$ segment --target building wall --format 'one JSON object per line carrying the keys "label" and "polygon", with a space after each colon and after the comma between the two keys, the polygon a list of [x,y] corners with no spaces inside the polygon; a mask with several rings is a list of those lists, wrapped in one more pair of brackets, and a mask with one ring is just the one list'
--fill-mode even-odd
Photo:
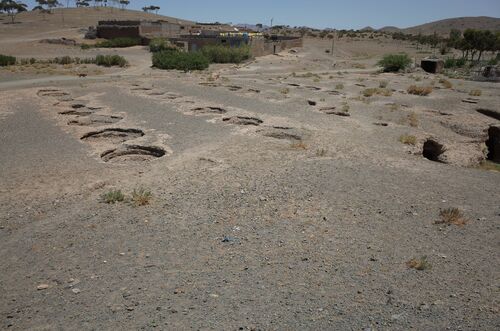
{"label": "building wall", "polygon": [[123,37],[139,38],[141,37],[139,29],[139,26],[97,26],[97,38],[111,39]]}

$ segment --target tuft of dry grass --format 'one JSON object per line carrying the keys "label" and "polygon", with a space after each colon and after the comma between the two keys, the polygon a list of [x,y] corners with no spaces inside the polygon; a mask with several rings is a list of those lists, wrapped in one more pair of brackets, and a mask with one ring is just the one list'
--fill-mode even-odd
{"label": "tuft of dry grass", "polygon": [[384,88],[370,88],[363,90],[361,93],[366,97],[370,97],[374,95],[390,96],[392,95],[392,91],[388,89]]}
{"label": "tuft of dry grass", "polygon": [[492,161],[485,160],[479,164],[478,168],[481,169],[489,171],[495,171],[500,172],[500,164],[492,162]]}
{"label": "tuft of dry grass", "polygon": [[415,136],[411,135],[409,135],[405,134],[405,135],[400,136],[399,141],[404,144],[409,145],[416,145],[417,139]]}
{"label": "tuft of dry grass", "polygon": [[135,189],[132,193],[132,201],[135,206],[144,206],[149,204],[152,198],[152,194],[150,191],[143,188],[138,188],[140,189]]}
{"label": "tuft of dry grass", "polygon": [[411,261],[406,262],[406,264],[408,268],[417,270],[422,271],[430,269],[431,267],[430,263],[427,260],[427,256],[423,256],[420,258],[416,258],[409,260]]}
{"label": "tuft of dry grass", "polygon": [[440,216],[440,220],[436,221],[435,224],[441,224],[452,225],[463,226],[469,222],[469,221],[458,208],[449,208],[447,209],[441,210],[439,216]]}
{"label": "tuft of dry grass", "polygon": [[388,84],[388,81],[387,81],[383,80],[385,81],[380,81],[379,84],[379,88],[383,88],[383,89],[387,88]]}
{"label": "tuft of dry grass", "polygon": [[469,93],[470,96],[473,96],[478,97],[482,95],[482,91],[478,89],[474,90],[471,90]]}
{"label": "tuft of dry grass", "polygon": [[411,112],[407,117],[409,125],[412,127],[418,127],[419,123],[419,120],[417,114],[413,112]]}
{"label": "tuft of dry grass", "polygon": [[290,147],[293,149],[301,150],[305,150],[307,149],[307,145],[305,143],[301,142],[296,142],[292,143]]}
{"label": "tuft of dry grass", "polygon": [[280,93],[284,95],[285,95],[289,94],[290,90],[289,88],[284,88],[280,90]]}
{"label": "tuft of dry grass", "polygon": [[316,156],[319,157],[324,157],[328,154],[328,150],[323,148],[319,149],[317,149],[316,152]]}
{"label": "tuft of dry grass", "polygon": [[407,90],[408,93],[411,94],[421,96],[426,96],[430,94],[433,90],[433,88],[429,86],[421,86],[411,85]]}
{"label": "tuft of dry grass", "polygon": [[344,89],[344,84],[340,83],[336,85],[335,88],[336,90],[340,90]]}
{"label": "tuft of dry grass", "polygon": [[442,84],[443,87],[447,89],[451,89],[453,86],[453,84],[449,81],[443,78],[439,80],[439,83]]}
{"label": "tuft of dry grass", "polygon": [[121,190],[111,190],[101,195],[101,198],[102,202],[109,204],[114,204],[118,202],[123,202],[125,199],[125,197]]}

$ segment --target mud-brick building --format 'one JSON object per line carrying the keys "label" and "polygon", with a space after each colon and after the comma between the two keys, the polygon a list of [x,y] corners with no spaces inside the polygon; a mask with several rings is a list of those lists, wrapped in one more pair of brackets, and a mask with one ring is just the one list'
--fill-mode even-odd
{"label": "mud-brick building", "polygon": [[295,47],[302,47],[303,43],[302,38],[290,36],[265,36],[261,33],[248,31],[242,32],[232,26],[216,23],[193,23],[189,24],[180,22],[163,21],[100,21],[97,27],[97,37],[107,39],[123,37],[142,38],[143,44],[147,45],[151,39],[160,37],[168,39],[178,46],[189,52],[193,52],[199,50],[208,45],[226,45],[229,47],[238,47],[244,45],[249,45],[253,56],[260,56],[277,53],[281,51]]}

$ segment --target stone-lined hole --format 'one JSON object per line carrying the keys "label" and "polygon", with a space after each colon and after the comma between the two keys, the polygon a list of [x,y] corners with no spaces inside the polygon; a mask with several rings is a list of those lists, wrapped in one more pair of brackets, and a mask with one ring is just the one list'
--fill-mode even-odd
{"label": "stone-lined hole", "polygon": [[432,139],[429,139],[424,142],[423,149],[423,153],[422,151],[423,156],[429,160],[437,162],[442,162],[440,158],[440,157],[445,151],[445,149],[443,145]]}
{"label": "stone-lined hole", "polygon": [[493,162],[500,163],[500,126],[491,126],[488,130],[488,139],[486,142],[488,149],[487,159]]}
{"label": "stone-lined hole", "polygon": [[127,145],[111,150],[105,152],[101,154],[101,158],[106,162],[121,161],[147,161],[153,159],[162,157],[166,155],[166,151],[160,147],[150,146],[131,145]]}
{"label": "stone-lined hole", "polygon": [[258,126],[264,122],[261,119],[252,117],[236,116],[232,117],[224,118],[223,121],[226,122],[233,124],[242,125],[249,125]]}
{"label": "stone-lined hole", "polygon": [[138,129],[129,129],[113,128],[104,129],[99,131],[90,132],[81,137],[81,140],[97,142],[120,143],[129,140],[141,137],[145,135],[143,131]]}

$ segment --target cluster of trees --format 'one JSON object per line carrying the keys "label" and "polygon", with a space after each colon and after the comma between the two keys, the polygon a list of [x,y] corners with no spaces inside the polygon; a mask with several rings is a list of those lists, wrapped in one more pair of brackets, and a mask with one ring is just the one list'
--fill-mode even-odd
{"label": "cluster of trees", "polygon": [[448,37],[442,37],[435,33],[432,35],[413,35],[400,32],[393,33],[392,38],[396,40],[404,40],[413,41],[421,45],[428,45],[434,48],[440,46],[443,55],[447,52],[447,48],[454,48],[462,51],[462,56],[465,60],[476,61],[480,61],[485,52],[500,52],[500,32],[494,33],[488,30],[482,30],[466,29],[463,33],[459,30],[453,29],[450,33]]}
{"label": "cluster of trees", "polygon": [[18,13],[22,12],[27,10],[27,5],[23,3],[19,2],[17,2],[14,0],[1,0],[0,3],[0,12],[4,12],[11,18],[11,22],[14,23],[15,18]]}
{"label": "cluster of trees", "polygon": [[151,6],[146,6],[141,9],[145,12],[147,12],[153,11],[157,14],[158,12],[161,8],[159,6],[149,5]]}
{"label": "cluster of trees", "polygon": [[451,31],[448,41],[448,46],[461,50],[464,59],[468,60],[470,54],[470,60],[474,62],[476,54],[478,54],[476,60],[479,62],[485,52],[500,52],[500,32],[494,33],[488,30],[481,30],[467,29],[462,35],[460,31],[456,30]]}

